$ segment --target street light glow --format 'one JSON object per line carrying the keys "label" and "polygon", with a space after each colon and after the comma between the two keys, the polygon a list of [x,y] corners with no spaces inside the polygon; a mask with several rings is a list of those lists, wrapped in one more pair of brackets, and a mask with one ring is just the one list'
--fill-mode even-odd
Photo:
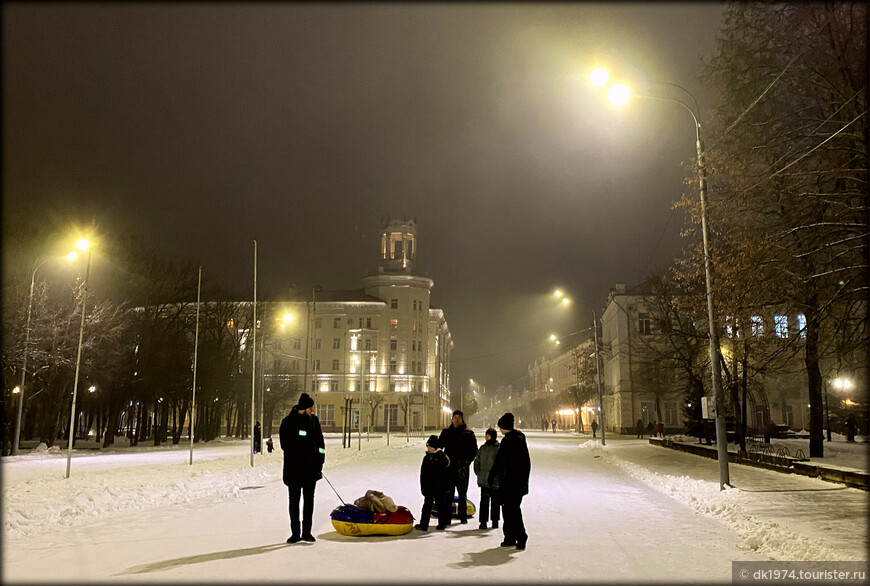
{"label": "street light glow", "polygon": [[17,386],[13,388],[12,392],[13,394],[17,394],[20,393],[20,386]]}
{"label": "street light glow", "polygon": [[617,106],[622,106],[629,100],[630,94],[629,88],[623,84],[614,84],[608,91],[608,98],[611,102],[613,104]]}
{"label": "street light glow", "polygon": [[89,242],[87,239],[83,238],[76,242],[76,248],[83,251],[88,249],[89,247]]}
{"label": "street light glow", "polygon": [[554,296],[557,297],[561,297],[565,294],[562,291],[557,289],[557,290],[554,291]]}
{"label": "street light glow", "polygon": [[590,82],[594,85],[599,87],[603,87],[607,82],[609,78],[609,74],[605,69],[601,68],[596,68],[591,72],[590,77]]}
{"label": "street light glow", "polygon": [[286,323],[290,323],[294,319],[292,314],[291,314],[288,313],[283,316],[283,321]]}
{"label": "street light glow", "polygon": [[842,378],[836,378],[833,382],[835,388],[840,389],[844,389],[848,390],[851,386],[851,380]]}
{"label": "street light glow", "polygon": [[77,259],[78,255],[78,253],[74,251],[71,251],[67,256],[67,258],[71,261],[73,261]]}

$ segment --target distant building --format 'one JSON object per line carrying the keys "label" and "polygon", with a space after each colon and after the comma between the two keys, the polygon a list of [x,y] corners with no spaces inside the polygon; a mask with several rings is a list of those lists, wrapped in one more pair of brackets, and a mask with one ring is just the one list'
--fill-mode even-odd
{"label": "distant building", "polygon": [[[668,345],[660,299],[657,303],[648,282],[632,287],[618,283],[611,289],[602,321],[602,357],[604,381],[604,403],[607,429],[630,433],[639,419],[645,425],[656,420],[664,423],[666,430],[679,431],[685,429],[684,412],[687,401],[686,369],[679,363],[683,358]],[[720,344],[726,368],[741,375],[744,369],[737,359],[746,343],[757,348],[764,344],[768,356],[774,357],[764,370],[751,371],[747,387],[746,421],[749,433],[759,433],[769,423],[783,424],[795,430],[809,430],[809,401],[802,347],[806,324],[804,316],[796,311],[772,308],[760,315],[750,315],[738,320],[726,315],[720,316],[723,327]],[[857,351],[840,357],[838,361],[831,357],[821,361],[823,382],[829,394],[831,414],[843,413],[842,407],[866,402],[866,352]],[[695,365],[697,371],[703,378],[706,391],[710,394],[709,348],[707,340],[705,314],[699,335],[701,366]],[[695,327],[694,319],[683,312],[684,328]],[[727,415],[729,432],[733,427],[734,409],[730,407]],[[729,388],[725,390],[726,403],[732,404]],[[850,392],[843,392],[835,387],[849,385]],[[679,307],[680,299],[672,299],[673,307]],[[789,352],[774,352],[789,345]],[[832,419],[832,428],[837,429],[837,422]]]}
{"label": "distant building", "polygon": [[[416,271],[417,246],[416,225],[413,219],[387,221],[381,231],[379,262],[376,270],[364,277],[360,290],[314,290],[304,296],[270,303],[267,312],[262,364],[265,393],[281,392],[284,398],[272,413],[272,425],[276,426],[304,390],[314,398],[316,411],[324,431],[340,431],[345,425],[357,431],[360,426],[360,400],[363,406],[362,429],[406,431],[445,426],[450,418],[450,363],[453,341],[442,309],[430,306],[430,295],[434,281]],[[284,315],[293,317],[285,322]]]}

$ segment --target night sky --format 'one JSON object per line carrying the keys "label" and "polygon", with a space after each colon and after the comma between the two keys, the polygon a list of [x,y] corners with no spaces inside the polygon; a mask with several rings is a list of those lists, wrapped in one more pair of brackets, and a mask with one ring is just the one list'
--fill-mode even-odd
{"label": "night sky", "polygon": [[[656,268],[666,266],[681,247],[682,214],[669,208],[682,192],[695,145],[691,118],[676,105],[639,99],[617,112],[585,82],[589,69],[600,62],[630,74],[685,85],[705,104],[711,102],[696,78],[703,58],[712,52],[722,6],[715,3],[463,4],[105,3],[79,4],[3,3],[3,208],[31,206],[56,223],[68,207],[93,209],[101,232],[143,230],[162,246],[203,265],[203,272],[243,293],[252,291],[253,239],[258,241],[258,297],[280,296],[292,286],[355,289],[377,262],[379,227],[385,218],[415,217],[418,225],[418,269],[434,279],[432,306],[443,308],[454,339],[453,385],[472,377],[491,388],[525,374],[529,362],[546,349],[546,335],[586,328],[616,281],[634,284]],[[549,295],[558,284],[578,302],[565,311]]]}

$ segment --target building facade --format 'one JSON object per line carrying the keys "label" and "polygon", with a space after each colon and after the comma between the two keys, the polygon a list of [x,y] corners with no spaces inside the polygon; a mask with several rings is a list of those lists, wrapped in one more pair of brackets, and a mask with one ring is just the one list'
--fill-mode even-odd
{"label": "building facade", "polygon": [[421,431],[427,428],[444,427],[450,418],[450,360],[453,343],[443,310],[431,306],[430,295],[434,281],[416,271],[417,244],[416,225],[413,219],[389,221],[382,227],[378,267],[364,278],[360,290],[314,291],[304,297],[273,303],[264,330],[268,332],[263,343],[263,384],[267,393],[280,389],[285,396],[272,415],[273,426],[287,413],[304,389],[314,398],[316,411],[324,431],[333,432],[348,428],[365,432],[371,430]]}

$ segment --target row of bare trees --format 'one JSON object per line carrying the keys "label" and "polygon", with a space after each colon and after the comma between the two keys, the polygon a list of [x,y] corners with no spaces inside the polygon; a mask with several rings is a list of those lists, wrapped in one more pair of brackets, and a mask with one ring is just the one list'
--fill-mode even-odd
{"label": "row of bare trees", "polygon": [[[75,440],[90,437],[108,448],[120,436],[132,446],[144,441],[178,443],[190,418],[197,283],[197,267],[173,259],[137,239],[129,238],[103,242],[102,256],[113,260],[104,264],[102,280],[89,284],[75,422],[69,422],[83,289],[81,274],[72,283],[68,277],[37,279],[34,290],[20,441],[38,440],[49,447],[73,434]],[[195,440],[209,441],[224,433],[236,437],[249,436],[251,400],[250,353],[243,352],[241,341],[253,318],[250,303],[229,301],[227,293],[204,277],[198,351]],[[3,293],[3,454],[10,450],[20,393],[12,393],[21,380],[30,276],[21,271],[9,270]],[[26,256],[4,258],[4,266],[29,265]]]}

